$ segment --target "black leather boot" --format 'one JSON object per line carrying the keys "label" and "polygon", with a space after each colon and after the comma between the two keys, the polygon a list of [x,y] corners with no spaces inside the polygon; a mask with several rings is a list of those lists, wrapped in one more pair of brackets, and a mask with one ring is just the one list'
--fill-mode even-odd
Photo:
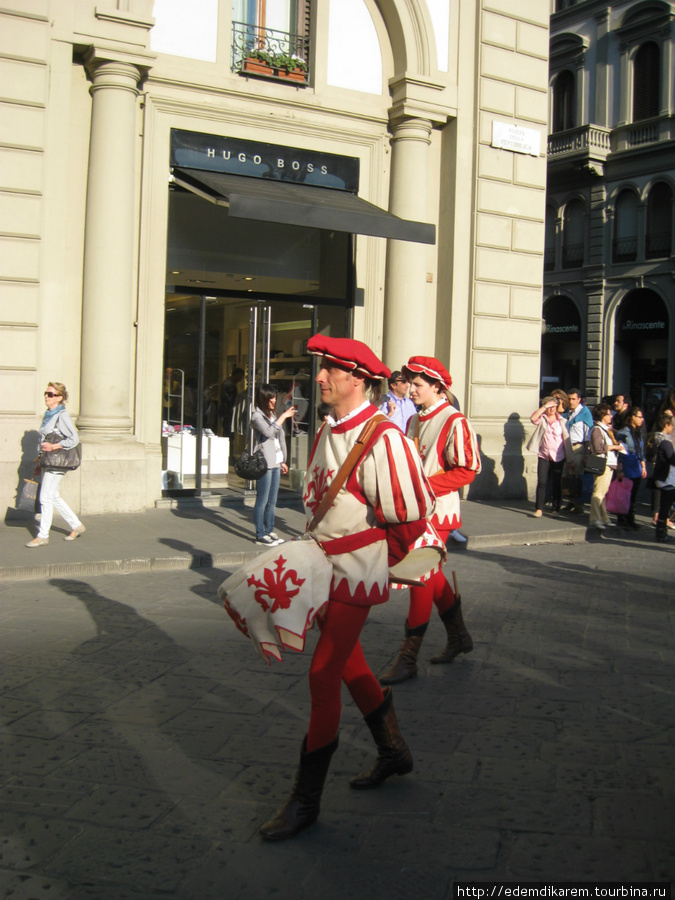
{"label": "black leather boot", "polygon": [[416,661],[428,623],[410,629],[406,620],[405,627],[405,638],[401,645],[398,655],[389,669],[382,674],[379,678],[380,683],[386,685],[396,684],[415,677],[418,672]]}
{"label": "black leather boot", "polygon": [[668,539],[668,531],[667,520],[658,519],[656,523],[656,527],[655,538],[657,542],[666,542]]}
{"label": "black leather boot", "polygon": [[392,775],[405,775],[413,770],[413,760],[409,749],[401,736],[394,708],[391,689],[386,687],[382,704],[366,717],[365,721],[373,736],[378,752],[375,763],[371,769],[358,775],[350,780],[350,786],[355,789],[365,789],[376,788]]}
{"label": "black leather boot", "polygon": [[431,658],[431,663],[436,664],[450,663],[461,653],[469,653],[473,648],[473,641],[464,623],[461,608],[461,597],[457,595],[455,603],[444,613],[440,615],[441,620],[445,626],[447,635],[447,643],[441,654]]}
{"label": "black leather boot", "polygon": [[259,830],[263,839],[270,841],[284,840],[293,836],[316,821],[319,815],[321,797],[331,758],[338,745],[338,737],[331,743],[311,752],[306,752],[306,736],[303,742],[295,784],[289,798],[273,819],[263,825]]}

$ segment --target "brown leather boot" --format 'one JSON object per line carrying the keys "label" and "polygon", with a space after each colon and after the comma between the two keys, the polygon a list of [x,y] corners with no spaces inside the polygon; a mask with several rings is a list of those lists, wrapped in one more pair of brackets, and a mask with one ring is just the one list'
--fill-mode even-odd
{"label": "brown leather boot", "polygon": [[473,648],[473,641],[464,623],[461,610],[461,597],[457,595],[455,604],[439,617],[445,626],[447,634],[447,643],[441,654],[431,658],[431,663],[436,664],[450,663],[461,653],[469,653]]}
{"label": "brown leather boot", "polygon": [[405,638],[401,645],[398,655],[389,669],[382,674],[379,678],[380,683],[385,685],[396,684],[415,677],[418,672],[416,661],[428,623],[410,629],[406,620],[405,627]]}
{"label": "brown leather boot", "polygon": [[394,708],[391,688],[385,688],[383,703],[366,717],[365,721],[373,736],[378,752],[377,758],[371,769],[360,774],[350,780],[350,786],[355,789],[365,789],[376,788],[392,775],[405,775],[413,770],[413,760],[409,749],[401,736]]}
{"label": "brown leather boot", "polygon": [[277,841],[289,838],[315,822],[319,815],[321,797],[331,758],[338,745],[338,736],[333,742],[310,753],[306,752],[306,736],[302,745],[299,766],[294,787],[287,801],[273,819],[261,826],[260,833],[266,841]]}

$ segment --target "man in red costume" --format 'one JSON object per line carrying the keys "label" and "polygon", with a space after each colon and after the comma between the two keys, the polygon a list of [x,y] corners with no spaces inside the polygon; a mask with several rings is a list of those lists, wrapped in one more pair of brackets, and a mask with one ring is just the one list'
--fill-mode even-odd
{"label": "man in red costume", "polygon": [[[437,498],[432,523],[445,543],[453,530],[461,527],[459,488],[471,483],[480,471],[480,457],[476,436],[466,417],[450,403],[446,394],[452,383],[451,377],[439,360],[433,357],[413,356],[403,368],[410,383],[410,397],[421,411],[409,421],[408,436],[415,442],[422,460],[423,469]],[[399,683],[418,675],[417,658],[430,617],[432,606],[436,606],[447,632],[447,643],[443,652],[430,660],[435,664],[452,662],[458,654],[471,652],[474,645],[463,620],[460,597],[456,595],[441,570],[423,586],[410,588],[410,606],[405,628],[405,637],[397,657],[391,667],[380,676],[380,682],[387,685]]]}
{"label": "man in red costume", "polygon": [[[296,782],[288,800],[274,818],[260,829],[265,840],[283,840],[315,822],[319,814],[320,801],[331,758],[337,747],[341,707],[341,682],[345,683],[376,741],[377,757],[372,768],[349,781],[354,789],[376,788],[393,774],[403,775],[413,770],[412,756],[400,734],[389,688],[384,691],[364,658],[359,636],[371,606],[388,600],[388,568],[405,550],[425,529],[425,518],[432,513],[434,502],[414,447],[398,428],[383,417],[367,442],[362,456],[314,532],[333,565],[333,577],[325,615],[319,625],[321,632],[311,663],[309,677],[311,704],[309,727],[302,746]],[[317,433],[308,463],[303,494],[308,523],[369,420],[380,414],[366,394],[391,372],[366,345],[356,340],[318,335],[308,341],[308,352],[322,358],[317,378],[322,400],[334,410]]]}

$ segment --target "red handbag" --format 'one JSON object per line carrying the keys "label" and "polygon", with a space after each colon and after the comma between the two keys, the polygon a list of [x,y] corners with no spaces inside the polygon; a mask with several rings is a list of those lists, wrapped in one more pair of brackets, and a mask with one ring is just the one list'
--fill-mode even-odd
{"label": "red handbag", "polygon": [[632,486],[632,480],[624,478],[623,480],[615,479],[611,483],[606,496],[605,507],[607,511],[615,514],[624,515],[629,512]]}

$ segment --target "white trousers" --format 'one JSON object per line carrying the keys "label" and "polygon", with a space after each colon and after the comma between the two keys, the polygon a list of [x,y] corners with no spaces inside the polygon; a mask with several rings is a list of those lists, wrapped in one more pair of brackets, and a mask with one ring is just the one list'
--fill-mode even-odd
{"label": "white trousers", "polygon": [[43,470],[42,474],[40,495],[41,517],[38,537],[45,540],[49,537],[49,533],[52,523],[54,508],[57,510],[73,531],[82,524],[77,516],[60,496],[59,491],[64,472],[49,471]]}

